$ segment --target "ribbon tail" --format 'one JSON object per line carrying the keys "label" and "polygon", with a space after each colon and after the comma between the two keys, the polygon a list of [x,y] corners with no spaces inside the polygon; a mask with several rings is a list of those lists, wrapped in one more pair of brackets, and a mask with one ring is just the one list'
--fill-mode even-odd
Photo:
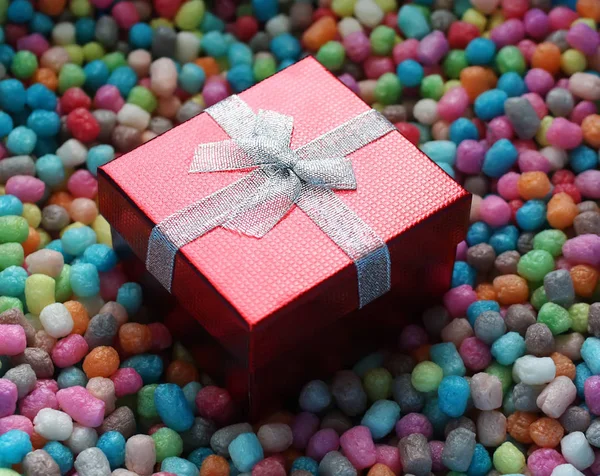
{"label": "ribbon tail", "polygon": [[389,291],[391,286],[391,261],[389,252],[386,242],[332,191],[324,188],[305,184],[298,200],[297,204],[319,228],[353,260],[357,270],[360,308]]}
{"label": "ribbon tail", "polygon": [[249,197],[253,197],[264,185],[269,178],[263,170],[259,169],[246,175],[241,179],[190,205],[176,212],[163,220],[154,227],[150,235],[146,260],[146,266],[149,272],[169,291],[171,290],[176,253],[182,247],[221,225],[238,212],[238,208],[244,207]]}

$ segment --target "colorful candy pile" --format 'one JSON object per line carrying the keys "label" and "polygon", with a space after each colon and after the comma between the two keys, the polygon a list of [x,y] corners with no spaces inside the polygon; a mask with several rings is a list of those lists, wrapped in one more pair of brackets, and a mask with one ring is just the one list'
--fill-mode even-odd
{"label": "colorful candy pile", "polygon": [[[224,476],[244,473],[256,476],[334,476],[414,474],[570,476],[600,474],[600,175],[598,149],[600,145],[600,65],[600,0],[418,0],[401,5],[395,0],[215,0],[212,12],[203,0],[0,0],[0,201],[0,476],[111,476]],[[312,381],[301,391],[297,415],[281,411],[255,427],[239,421],[228,392],[213,385],[161,323],[145,320],[141,286],[127,281],[111,245],[110,230],[97,208],[97,168],[230,95],[245,89],[308,54],[312,54],[475,195],[467,240],[458,247],[452,285],[441,306],[426,311],[421,326],[409,325],[399,337],[398,350],[372,354],[328,382]]]}

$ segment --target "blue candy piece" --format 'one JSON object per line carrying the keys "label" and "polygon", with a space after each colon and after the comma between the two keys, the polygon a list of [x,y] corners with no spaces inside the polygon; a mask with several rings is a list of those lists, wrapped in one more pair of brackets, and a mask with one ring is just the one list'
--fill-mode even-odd
{"label": "blue candy piece", "polygon": [[466,240],[469,246],[473,246],[482,243],[487,243],[490,238],[492,232],[490,226],[483,222],[475,222],[468,228]]}
{"label": "blue candy piece", "polygon": [[441,343],[433,345],[430,349],[430,354],[431,360],[442,368],[444,376],[458,376],[463,377],[466,373],[466,369],[462,359],[454,343]]}
{"label": "blue candy piece", "polygon": [[132,47],[136,49],[149,49],[152,44],[153,34],[153,30],[151,26],[145,23],[137,23],[133,25],[129,31],[129,42]]}
{"label": "blue candy piece", "polygon": [[134,368],[142,378],[144,385],[156,383],[159,381],[163,371],[163,361],[158,355],[150,354],[142,354],[134,356],[121,363],[121,368]]}
{"label": "blue candy piece", "polygon": [[14,125],[12,117],[6,113],[0,110],[0,138],[7,137],[13,129]]}
{"label": "blue candy piece", "polygon": [[8,194],[10,195],[0,195],[0,216],[5,216],[14,215],[18,216],[22,215],[23,211],[23,204],[16,196]]}
{"label": "blue candy piece", "polygon": [[432,141],[422,144],[420,148],[430,159],[439,164],[444,163],[455,165],[457,145],[453,142],[448,140],[435,140],[437,141]]}
{"label": "blue candy piece", "polygon": [[28,127],[20,126],[14,129],[9,133],[6,144],[7,148],[15,155],[28,155],[32,153],[35,147],[37,139],[36,133]]}
{"label": "blue candy piece", "polygon": [[59,133],[61,125],[60,117],[56,112],[41,109],[37,110],[34,110],[29,116],[27,120],[27,126],[39,137],[51,137],[55,136]]}
{"label": "blue candy piece", "polygon": [[0,44],[0,62],[7,70],[11,66],[15,53],[14,49],[10,46],[5,44]]}
{"label": "blue candy piece", "polygon": [[511,365],[519,358],[526,354],[526,347],[525,340],[521,335],[516,332],[509,332],[497,339],[493,344],[491,349],[491,353],[497,361],[499,363],[506,366]]}
{"label": "blue candy piece", "polygon": [[400,416],[400,408],[398,404],[391,400],[377,400],[367,411],[361,421],[361,425],[368,427],[371,432],[373,439],[377,440],[382,438],[389,434],[394,428]]}
{"label": "blue candy piece", "polygon": [[193,463],[185,459],[177,457],[167,457],[161,464],[161,471],[164,472],[176,474],[178,476],[199,476],[199,470],[197,466]]}
{"label": "blue candy piece", "polygon": [[96,234],[90,227],[85,226],[77,228],[73,228],[66,231],[61,238],[63,249],[69,254],[76,256],[82,255],[86,248],[91,245],[96,243],[97,239]]}
{"label": "blue candy piece", "polygon": [[115,267],[118,259],[116,254],[113,249],[106,245],[102,244],[95,244],[90,246],[84,251],[83,256],[84,262],[94,265],[99,272],[105,272],[109,271]]}
{"label": "blue candy piece", "polygon": [[455,179],[455,174],[454,170],[450,164],[443,162],[436,162],[436,165],[451,177]]}
{"label": "blue candy piece", "polygon": [[261,22],[265,22],[274,17],[279,13],[279,0],[252,0],[251,3],[253,12],[257,19]]}
{"label": "blue candy piece", "polygon": [[488,121],[504,114],[504,102],[507,100],[508,96],[505,91],[498,89],[491,89],[480,94],[476,99],[474,103],[474,111],[477,117],[483,120]]}
{"label": "blue candy piece", "polygon": [[415,38],[420,40],[428,34],[431,30],[426,18],[421,10],[417,7],[413,5],[408,4],[402,6],[398,14],[398,26],[407,38]]}
{"label": "blue candy piece", "polygon": [[75,37],[78,44],[84,45],[95,40],[95,25],[96,23],[94,19],[89,17],[83,17],[78,19],[75,23]]}
{"label": "blue candy piece", "polygon": [[405,86],[409,87],[413,87],[418,86],[421,82],[423,78],[424,74],[424,70],[422,66],[416,61],[409,59],[400,63],[397,67],[396,73],[399,78],[401,83]]}
{"label": "blue candy piece", "polygon": [[74,459],[73,454],[69,448],[60,443],[56,441],[53,441],[46,444],[43,448],[54,460],[57,463],[62,474],[69,472],[73,467]]}
{"label": "blue candy piece", "polygon": [[228,61],[230,66],[234,66],[240,64],[253,65],[253,53],[251,49],[246,43],[237,42],[230,46],[227,55]]}
{"label": "blue candy piece", "polygon": [[122,98],[127,98],[132,88],[137,84],[138,80],[137,75],[131,67],[127,66],[120,66],[115,69],[110,75],[107,81],[107,84],[115,85],[121,94]]}
{"label": "blue candy piece", "polygon": [[497,89],[504,91],[508,97],[517,97],[522,95],[527,92],[527,88],[525,83],[522,77],[518,73],[514,72],[508,72],[501,75],[498,81],[497,85]]}
{"label": "blue candy piece", "polygon": [[309,457],[303,456],[296,459],[293,463],[291,469],[291,473],[301,470],[309,472],[314,476],[318,476],[318,463],[313,459]]}
{"label": "blue candy piece", "polygon": [[201,447],[191,452],[188,456],[188,460],[193,463],[199,470],[203,462],[207,457],[216,454],[209,448],[203,448]]}
{"label": "blue candy piece", "polygon": [[100,436],[96,445],[104,453],[108,460],[111,468],[113,470],[125,464],[126,441],[123,435],[117,431],[110,431]]}
{"label": "blue candy piece", "polygon": [[459,18],[461,18],[468,9],[473,8],[471,4],[470,0],[456,0],[452,3],[454,3],[453,11],[455,15]]}
{"label": "blue candy piece", "polygon": [[111,74],[109,69],[105,62],[101,60],[94,60],[85,65],[83,70],[86,76],[84,87],[87,90],[93,92],[97,91],[100,87],[106,84]]}
{"label": "blue candy piece", "polygon": [[55,152],[58,148],[58,144],[56,138],[52,137],[46,138],[38,138],[33,154],[39,157],[47,154],[51,154]]}
{"label": "blue candy piece", "polygon": [[574,172],[578,174],[588,170],[596,169],[599,165],[599,161],[598,152],[586,146],[582,145],[569,152],[569,163]]}
{"label": "blue candy piece", "polygon": [[88,384],[88,379],[85,373],[80,369],[76,367],[68,367],[61,370],[57,379],[58,387],[61,389],[76,386],[80,386],[84,387]]}
{"label": "blue candy piece", "polygon": [[26,92],[22,83],[15,79],[6,79],[1,81],[0,82],[0,108],[10,113],[16,113],[21,111],[24,109],[26,101]]}
{"label": "blue candy piece", "polygon": [[19,430],[10,430],[0,436],[0,463],[4,466],[9,466],[20,463],[22,461],[26,454],[33,450],[29,435],[23,431]]}
{"label": "blue candy piece", "polygon": [[496,47],[494,42],[490,39],[478,37],[470,41],[465,50],[466,59],[470,65],[479,65],[484,66],[492,63],[496,53]]}
{"label": "blue candy piece", "polygon": [[40,83],[35,83],[28,88],[26,92],[26,102],[29,107],[34,110],[41,109],[49,111],[55,111],[57,103],[57,98],[54,92],[53,92],[44,85]]}
{"label": "blue candy piece", "polygon": [[202,388],[202,385],[198,382],[193,381],[186,384],[183,388],[183,392],[189,407],[193,414],[197,414],[197,406],[195,402],[196,397],[198,393]]}
{"label": "blue candy piece", "polygon": [[546,205],[544,201],[540,200],[529,200],[520,208],[516,211],[516,222],[523,231],[534,231],[538,230],[544,226],[546,222]]}
{"label": "blue candy piece", "polygon": [[226,24],[220,18],[209,12],[205,12],[200,25],[200,29],[204,34],[211,31],[215,31],[224,32]]}
{"label": "blue candy piece", "polygon": [[280,71],[296,63],[296,60],[288,59],[289,60],[285,60],[281,61],[279,65],[277,70]]}
{"label": "blue candy piece", "polygon": [[382,367],[384,363],[385,359],[385,355],[381,352],[376,352],[367,355],[357,362],[353,367],[352,371],[362,379],[368,371],[373,369]]}
{"label": "blue candy piece", "polygon": [[93,264],[81,262],[72,265],[70,275],[70,284],[74,294],[80,297],[91,297],[97,295],[100,291],[100,281],[98,271],[96,267]]}
{"label": "blue candy piece", "polygon": [[161,384],[156,389],[154,393],[154,401],[156,409],[164,424],[168,427],[178,432],[182,432],[191,428],[194,422],[194,415],[190,409],[183,390],[177,385],[173,384]]}
{"label": "blue candy piece", "polygon": [[15,297],[19,297],[23,295],[25,288],[25,282],[28,276],[27,270],[19,266],[10,266],[0,272],[0,295]]}
{"label": "blue candy piece", "polygon": [[321,380],[313,380],[305,385],[302,390],[299,397],[299,404],[302,409],[310,412],[317,413],[328,407],[331,402],[331,394],[328,385]]}
{"label": "blue candy piece", "polygon": [[577,389],[577,393],[579,398],[583,399],[585,398],[584,391],[584,385],[586,380],[593,375],[592,371],[590,369],[586,364],[582,362],[576,366],[576,375],[574,381],[574,383]]}
{"label": "blue candy piece", "polygon": [[500,139],[491,146],[486,152],[482,168],[482,171],[488,176],[494,178],[498,178],[508,172],[516,162],[518,158],[518,152],[509,139]]}
{"label": "blue candy piece", "polygon": [[137,313],[142,303],[142,287],[137,283],[129,282],[122,285],[117,292],[117,302],[125,308],[130,316]]}
{"label": "blue candy piece", "polygon": [[489,453],[485,447],[481,444],[477,443],[468,469],[467,470],[467,476],[485,476],[492,468],[492,461]]}
{"label": "blue candy piece", "polygon": [[29,27],[32,33],[39,33],[47,37],[52,31],[54,27],[54,21],[47,15],[39,12],[35,12],[29,24]]}
{"label": "blue candy piece", "polygon": [[296,60],[300,57],[302,50],[301,44],[297,38],[288,33],[283,33],[273,38],[270,43],[270,50],[278,61],[291,60]]}
{"label": "blue candy piece", "polygon": [[438,397],[433,397],[428,400],[423,408],[422,412],[427,418],[433,426],[435,432],[439,433],[443,433],[445,427],[451,418],[445,413],[441,410]]}
{"label": "blue candy piece", "polygon": [[51,241],[45,248],[60,252],[63,256],[65,263],[70,263],[74,260],[74,256],[69,254],[65,252],[62,245],[62,241],[59,239],[58,239]]}
{"label": "blue candy piece", "polygon": [[29,1],[25,0],[12,0],[9,4],[7,12],[6,11],[9,22],[21,24],[29,22],[33,17],[34,12],[33,5]]}
{"label": "blue candy piece", "polygon": [[500,306],[497,301],[489,300],[474,301],[467,309],[467,318],[472,327],[473,327],[478,316],[484,312],[489,311],[493,311],[500,312]]}
{"label": "blue candy piece", "polygon": [[88,170],[93,174],[91,175],[97,176],[97,170],[98,168],[114,159],[115,152],[113,147],[107,144],[102,144],[92,147],[88,150],[88,154],[86,159],[86,163]]}
{"label": "blue candy piece", "polygon": [[600,374],[600,339],[593,337],[588,337],[584,342],[581,349],[581,356],[583,360],[588,367],[594,375]]}
{"label": "blue candy piece", "polygon": [[451,375],[443,378],[438,388],[438,397],[439,407],[441,411],[450,417],[457,418],[463,415],[466,410],[470,394],[470,387],[468,381],[464,378],[460,376]]}
{"label": "blue candy piece", "polygon": [[453,268],[451,287],[454,288],[462,285],[467,284],[473,287],[475,284],[477,274],[476,270],[467,263],[463,261],[456,261]]}
{"label": "blue candy piece", "polygon": [[231,68],[227,73],[227,79],[230,85],[234,91],[238,93],[243,91],[249,88],[255,84],[254,72],[252,66],[244,64],[240,64]]}
{"label": "blue candy piece", "polygon": [[461,142],[465,140],[479,140],[479,132],[475,124],[470,120],[466,118],[459,118],[453,122],[450,126],[449,131],[449,136],[451,141],[458,145]]}
{"label": "blue candy piece", "polygon": [[497,255],[498,255],[506,251],[516,250],[519,236],[519,231],[514,225],[507,225],[494,231],[488,242],[492,247]]}
{"label": "blue candy piece", "polygon": [[179,87],[190,94],[196,94],[202,90],[206,77],[204,70],[199,66],[193,63],[186,63],[182,68],[178,76]]}
{"label": "blue candy piece", "polygon": [[223,34],[217,31],[212,31],[207,33],[202,37],[201,42],[201,47],[204,52],[209,56],[213,57],[218,58],[222,57],[226,55],[228,50],[228,46],[225,41]]}
{"label": "blue candy piece", "polygon": [[243,433],[235,438],[229,445],[228,449],[232,461],[236,468],[241,472],[249,472],[260,461],[264,458],[264,455],[262,447],[257,437],[254,433]]}

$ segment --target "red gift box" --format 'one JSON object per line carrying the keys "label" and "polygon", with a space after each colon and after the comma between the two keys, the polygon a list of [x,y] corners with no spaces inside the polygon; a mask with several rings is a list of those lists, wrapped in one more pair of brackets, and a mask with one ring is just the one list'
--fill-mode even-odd
{"label": "red gift box", "polygon": [[[261,116],[267,126],[265,146],[234,137],[236,130],[247,126],[243,108],[238,116],[217,122],[217,112],[201,114],[99,169],[100,211],[142,261],[147,263],[180,303],[202,326],[251,371],[268,364],[299,342],[317,333],[358,309],[369,286],[381,294],[382,249],[389,258],[390,286],[385,302],[415,306],[439,297],[449,287],[456,244],[466,235],[471,196],[395,129],[365,142],[364,137],[390,125],[312,58],[307,58],[240,94],[237,102],[220,104],[222,114],[234,113],[222,104],[245,105],[258,131]],[[206,164],[216,157],[244,163],[259,149],[261,159],[280,161],[266,166],[265,180],[303,177],[298,164],[308,169],[313,165],[271,151],[288,129],[291,134],[290,150],[308,149],[318,139],[325,158],[334,158],[330,152],[356,150],[332,162],[334,174],[346,167],[344,176],[330,192],[343,210],[342,229],[349,213],[384,243],[384,247],[353,258],[332,239],[331,215],[327,226],[318,225],[301,206],[292,206],[263,237],[254,237],[237,231],[254,227],[254,220],[266,209],[253,209],[250,225],[243,212],[228,221],[179,246],[176,242],[191,229],[204,226],[205,206],[224,189],[252,173],[248,170],[215,171]],[[315,174],[307,173],[309,185],[298,193],[335,181],[326,162],[318,162],[318,172],[327,172],[322,183],[315,184]],[[355,127],[354,134],[329,140],[328,132],[342,129],[350,123]],[[164,253],[174,254],[173,270],[164,264]],[[312,214],[329,213],[329,202],[325,201]],[[396,317],[385,321],[396,329],[402,322]],[[348,171],[356,183],[355,189],[347,184]],[[239,199],[227,203],[238,212]],[[347,233],[343,239],[356,239],[355,234]],[[228,142],[209,146],[201,145],[221,141]],[[353,141],[363,145],[350,148]],[[276,111],[264,115],[259,110]]]}

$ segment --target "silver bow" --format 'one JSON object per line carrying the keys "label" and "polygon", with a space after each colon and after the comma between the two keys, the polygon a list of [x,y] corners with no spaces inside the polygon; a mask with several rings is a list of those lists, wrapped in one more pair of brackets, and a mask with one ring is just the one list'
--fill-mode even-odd
{"label": "silver bow", "polygon": [[332,191],[335,190],[355,190],[357,185],[351,162],[346,156],[394,130],[393,126],[384,117],[374,110],[367,111],[295,150],[290,147],[294,118],[273,111],[261,110],[256,114],[239,96],[233,96],[205,110],[231,138],[220,142],[201,144],[196,149],[189,173],[197,173],[253,169],[241,179],[171,215],[155,226],[151,233],[146,263],[148,269],[170,292],[172,281],[175,254],[179,248],[219,226],[261,239],[297,204],[354,262],[358,271],[359,302],[360,308],[390,289],[390,258],[386,243]]}

